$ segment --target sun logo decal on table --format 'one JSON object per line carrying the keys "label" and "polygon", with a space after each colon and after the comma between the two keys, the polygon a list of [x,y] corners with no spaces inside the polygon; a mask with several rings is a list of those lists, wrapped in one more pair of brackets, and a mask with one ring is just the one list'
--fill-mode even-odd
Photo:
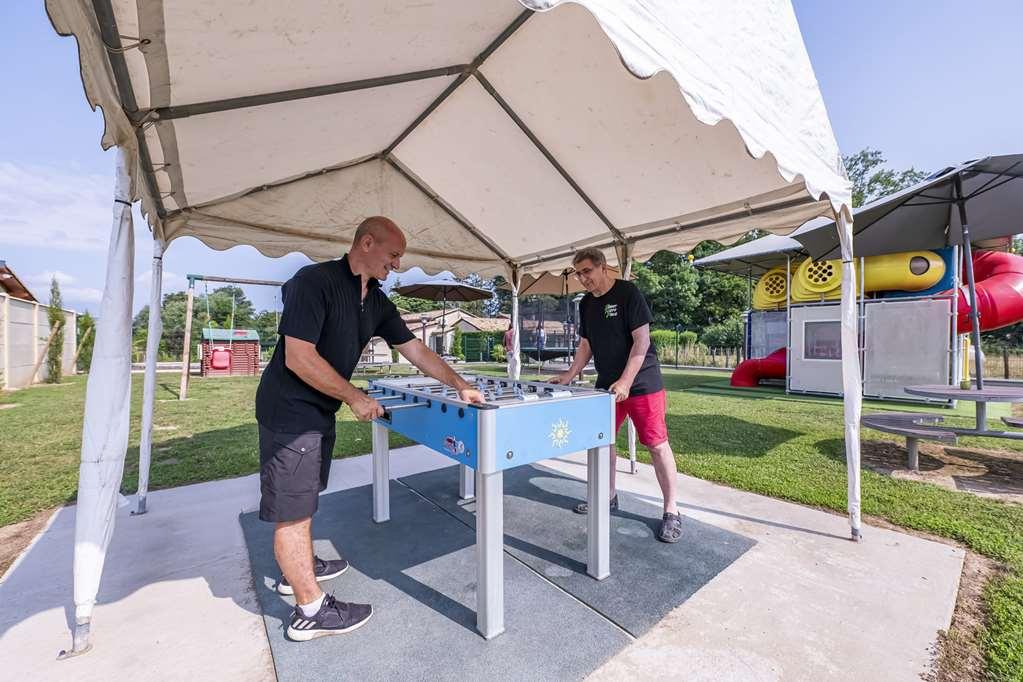
{"label": "sun logo decal on table", "polygon": [[552,425],[549,435],[553,447],[564,447],[568,442],[571,431],[567,422],[562,419],[560,419]]}

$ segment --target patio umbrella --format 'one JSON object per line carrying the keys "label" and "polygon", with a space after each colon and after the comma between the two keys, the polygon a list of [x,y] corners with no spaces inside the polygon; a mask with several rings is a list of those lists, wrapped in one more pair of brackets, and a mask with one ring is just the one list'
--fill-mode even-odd
{"label": "patio umbrella", "polygon": [[[503,275],[517,288],[525,272],[562,271],[581,246],[593,246],[624,263],[667,249],[684,252],[705,239],[728,240],[757,228],[784,233],[818,215],[839,215],[840,228],[847,231],[851,189],[791,3],[787,0],[721,3],[710,0],[452,0],[442,3],[413,0],[211,3],[204,0],[45,0],[56,32],[75,37],[87,101],[103,111],[103,146],[123,149],[117,180],[128,184],[127,203],[140,200],[155,241],[170,248],[178,237],[193,236],[219,251],[245,243],[272,257],[299,251],[316,260],[334,259],[349,247],[358,224],[367,216],[386,214],[407,230],[409,246],[404,260],[431,273]],[[115,511],[107,496],[78,506],[76,550],[76,630],[87,631]],[[109,285],[123,288],[99,320],[94,354],[129,365],[130,333],[99,333],[129,311],[134,279],[132,258],[112,249],[107,259]],[[117,490],[127,441],[107,448],[83,438],[81,468],[107,472],[81,478]],[[850,525],[858,537],[858,385],[846,390]],[[86,431],[127,433],[126,418],[104,392],[88,393]],[[843,362],[856,369],[852,268],[843,281]],[[114,242],[129,225],[114,225]]]}
{"label": "patio umbrella", "polygon": [[435,301],[439,300],[443,301],[442,305],[441,328],[441,354],[444,353],[446,322],[446,301],[463,302],[468,302],[489,299],[494,295],[492,291],[464,284],[453,280],[435,279],[397,287],[393,290],[404,296]]}
{"label": "patio umbrella", "polygon": [[[969,301],[972,343],[974,347],[978,390],[984,389],[983,368],[981,357],[980,330],[971,242],[1018,234],[1023,231],[1023,154],[984,157],[942,170],[919,183],[855,209],[853,238],[854,250],[858,257],[954,245],[962,247]],[[790,235],[816,259],[838,257],[838,243],[827,230],[835,231],[834,221],[818,219],[805,224]],[[978,402],[978,423],[983,423],[984,403]]]}

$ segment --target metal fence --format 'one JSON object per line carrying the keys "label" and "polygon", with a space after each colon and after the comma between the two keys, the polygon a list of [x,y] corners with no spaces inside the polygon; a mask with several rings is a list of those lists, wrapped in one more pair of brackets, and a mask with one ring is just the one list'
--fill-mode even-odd
{"label": "metal fence", "polygon": [[[984,349],[984,374],[985,378],[1008,379],[1023,379],[1023,349],[1015,349],[1004,348],[1000,349]],[[971,376],[976,376],[972,349],[969,355]]]}
{"label": "metal fence", "polygon": [[713,348],[700,344],[665,344],[657,348],[658,357],[662,365],[672,365],[698,367],[735,368],[744,358],[742,348]]}

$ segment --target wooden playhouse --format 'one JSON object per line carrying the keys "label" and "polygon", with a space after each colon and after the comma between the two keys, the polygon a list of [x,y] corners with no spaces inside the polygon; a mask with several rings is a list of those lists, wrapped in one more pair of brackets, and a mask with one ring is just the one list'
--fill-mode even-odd
{"label": "wooden playhouse", "polygon": [[259,336],[256,330],[203,328],[201,350],[201,376],[257,375],[259,371],[260,349]]}

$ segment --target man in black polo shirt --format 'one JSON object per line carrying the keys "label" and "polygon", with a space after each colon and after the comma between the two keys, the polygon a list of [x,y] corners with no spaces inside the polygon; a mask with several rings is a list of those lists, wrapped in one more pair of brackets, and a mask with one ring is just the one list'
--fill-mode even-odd
{"label": "man in black polo shirt", "polygon": [[[640,441],[649,451],[663,498],[663,514],[656,538],[673,544],[681,538],[681,519],[676,506],[677,470],[665,423],[666,397],[656,352],[650,341],[649,326],[653,318],[643,295],[633,283],[615,279],[608,271],[604,254],[599,249],[585,248],[576,253],[572,261],[578,278],[587,291],[579,305],[580,317],[579,334],[581,338],[574,362],[568,370],[550,381],[569,384],[583,369],[592,356],[598,373],[596,387],[613,392],[616,402],[616,434],[627,416],[633,420]],[[611,509],[619,508],[615,491],[616,451],[612,445],[610,475]],[[583,502],[574,509],[579,513],[587,513],[588,506]]]}
{"label": "man in black polo shirt", "polygon": [[318,506],[318,493],[327,486],[335,437],[336,412],[346,402],[359,421],[369,421],[384,414],[380,404],[349,382],[365,344],[378,335],[426,374],[455,388],[463,401],[481,403],[484,397],[408,330],[394,305],[380,289],[380,280],[399,267],[406,245],[402,231],[386,217],[370,217],[358,227],[349,253],[339,260],[310,265],[299,270],[283,287],[284,310],[279,324],[279,339],[273,357],[263,373],[256,397],[256,417],[259,424],[261,496],[260,519],[275,523],[274,553],[283,574],[277,591],[295,596],[296,607],[287,632],[290,639],[302,641],[316,637],[352,631],[364,624],[373,613],[370,605],[340,602],[322,592],[318,583],[338,576],[349,567],[344,559],[324,561],[313,555],[310,520]]}

